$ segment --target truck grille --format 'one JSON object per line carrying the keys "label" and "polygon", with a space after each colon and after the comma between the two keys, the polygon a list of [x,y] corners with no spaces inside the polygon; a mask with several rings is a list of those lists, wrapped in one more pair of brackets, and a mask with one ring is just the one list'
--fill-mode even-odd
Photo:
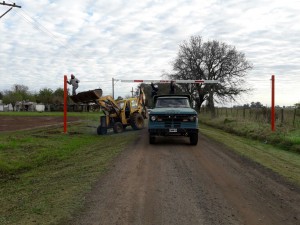
{"label": "truck grille", "polygon": [[185,128],[187,124],[188,125],[191,124],[189,117],[192,115],[157,115],[157,119],[154,123],[156,128]]}
{"label": "truck grille", "polygon": [[165,127],[168,128],[172,128],[172,123],[173,125],[173,127],[176,128],[180,128],[181,124],[180,122],[174,122],[173,120],[173,124],[171,121],[166,121],[165,123]]}

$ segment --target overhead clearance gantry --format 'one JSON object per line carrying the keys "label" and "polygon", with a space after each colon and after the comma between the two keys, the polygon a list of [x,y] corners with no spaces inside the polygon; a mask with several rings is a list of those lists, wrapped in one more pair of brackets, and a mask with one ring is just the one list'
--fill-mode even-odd
{"label": "overhead clearance gantry", "polygon": [[182,83],[189,84],[215,84],[221,82],[218,80],[159,80],[153,79],[155,80],[148,79],[144,80],[140,79],[129,80],[125,79],[116,79],[112,78],[112,94],[114,98],[114,87],[115,83],[119,81],[125,83],[152,83],[150,82],[156,83],[160,83],[162,84],[174,82],[180,84],[178,83],[184,84]]}

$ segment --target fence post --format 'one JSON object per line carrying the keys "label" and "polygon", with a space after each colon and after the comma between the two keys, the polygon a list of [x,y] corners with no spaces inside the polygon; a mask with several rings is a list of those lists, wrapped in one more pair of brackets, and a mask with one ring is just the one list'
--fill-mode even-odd
{"label": "fence post", "polygon": [[295,126],[296,114],[297,109],[295,107],[294,111],[293,122],[293,126]]}
{"label": "fence post", "polygon": [[272,94],[271,101],[271,130],[274,131],[275,131],[275,77],[273,74],[271,80],[272,81],[272,85],[271,94],[272,92],[271,96]]}

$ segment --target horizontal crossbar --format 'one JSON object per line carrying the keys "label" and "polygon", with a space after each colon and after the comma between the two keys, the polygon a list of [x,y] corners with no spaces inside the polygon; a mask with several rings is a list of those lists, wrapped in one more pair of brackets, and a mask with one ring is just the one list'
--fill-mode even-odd
{"label": "horizontal crossbar", "polygon": [[173,81],[175,83],[201,83],[212,84],[219,83],[219,80],[130,80],[114,79],[114,81],[118,81],[128,83],[152,83],[150,82],[157,83],[171,83]]}

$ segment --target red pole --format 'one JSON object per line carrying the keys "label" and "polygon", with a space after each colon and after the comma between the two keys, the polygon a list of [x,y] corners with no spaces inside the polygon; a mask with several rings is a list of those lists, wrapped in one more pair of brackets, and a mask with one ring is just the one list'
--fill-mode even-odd
{"label": "red pole", "polygon": [[272,93],[271,108],[271,127],[272,131],[275,131],[275,77],[276,76],[272,75]]}
{"label": "red pole", "polygon": [[67,133],[67,99],[68,95],[67,90],[67,77],[68,76],[64,75],[64,133]]}

